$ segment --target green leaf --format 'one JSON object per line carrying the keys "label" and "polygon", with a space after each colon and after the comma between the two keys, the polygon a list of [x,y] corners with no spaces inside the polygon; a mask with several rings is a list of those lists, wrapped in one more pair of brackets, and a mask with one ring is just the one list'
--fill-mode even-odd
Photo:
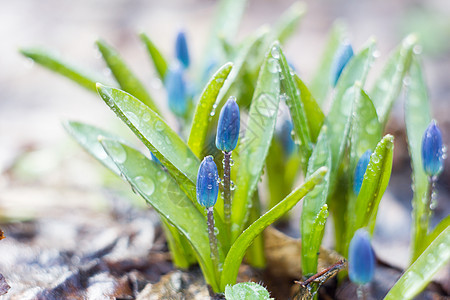
{"label": "green leaf", "polygon": [[296,2],[288,8],[279,19],[274,26],[273,33],[273,40],[278,40],[282,44],[287,41],[288,38],[294,34],[297,29],[300,22],[306,11],[306,7],[305,3],[301,2]]}
{"label": "green leaf", "polygon": [[165,81],[166,73],[168,69],[168,65],[167,61],[159,50],[156,46],[145,33],[141,33],[140,36],[141,39],[144,43],[146,47],[152,61],[161,81],[163,82]]}
{"label": "green leaf", "polygon": [[[311,275],[317,273],[318,257],[318,253],[323,235],[323,231],[328,213],[326,202],[328,193],[330,175],[328,172],[323,181],[314,188],[304,199],[300,225],[302,236],[302,269],[303,275]],[[308,169],[306,177],[311,176],[315,170],[322,166],[328,167],[326,169],[331,169],[331,154],[327,136],[327,129],[324,128],[315,147],[308,164]]]}
{"label": "green leaf", "polygon": [[294,73],[294,77],[296,84],[297,88],[300,93],[300,98],[307,118],[309,130],[312,142],[316,143],[318,137],[321,129],[324,122],[325,117],[320,107],[306,86],[300,78]]}
{"label": "green leaf", "polygon": [[427,241],[423,244],[425,244],[427,248],[435,238],[436,239],[438,235],[442,232],[448,227],[450,226],[450,215],[448,215],[438,223],[432,231],[427,237]]}
{"label": "green leaf", "polygon": [[112,73],[123,90],[137,98],[153,110],[154,112],[159,113],[159,111],[152,98],[145,88],[143,84],[139,80],[128,67],[121,57],[120,57],[119,53],[103,41],[99,39],[96,43],[99,50],[101,52],[104,59],[109,68],[111,69]]}
{"label": "green leaf", "polygon": [[340,45],[343,41],[345,37],[346,33],[345,28],[341,22],[336,22],[334,25],[327,42],[324,53],[316,73],[309,87],[312,94],[316,100],[319,105],[323,107],[323,105],[326,99],[331,86],[330,82],[330,78],[331,68],[335,54]]}
{"label": "green leaf", "polygon": [[233,285],[234,286],[229,285],[225,287],[225,296],[226,300],[272,300],[268,291],[262,286],[256,283],[252,282],[244,282],[240,283]]}
{"label": "green leaf", "polygon": [[126,145],[116,141],[106,139],[102,139],[101,142],[105,150],[115,163],[123,175],[130,184],[135,192],[139,194],[162,216],[182,233],[191,244],[196,253],[197,258],[207,281],[215,291],[218,291],[218,283],[214,275],[213,265],[210,258],[210,252],[206,218],[200,213],[190,200],[179,187],[176,181],[163,171],[157,163],[149,159],[138,151]]}
{"label": "green leaf", "polygon": [[384,299],[386,300],[407,299],[411,299],[421,292],[432,279],[434,274],[436,274],[441,268],[445,267],[450,260],[450,227],[447,227],[426,249],[408,269],[404,273],[388,293]]}
{"label": "green leaf", "polygon": [[413,51],[413,49],[417,42],[417,37],[414,35],[409,35],[403,40],[402,45],[398,47],[390,57],[385,67],[376,82],[374,88],[370,94],[376,108],[380,122],[384,127],[387,121],[394,102],[398,97],[403,85],[403,79],[409,68]]}
{"label": "green leaf", "polygon": [[278,61],[273,55],[271,51],[269,51],[261,69],[249,113],[249,117],[246,126],[246,134],[239,147],[240,155],[240,164],[237,176],[237,186],[232,204],[232,235],[234,240],[243,228],[248,216],[248,207],[250,204],[250,200],[257,186],[270,145],[275,127],[280,98],[279,96],[280,90],[278,70],[279,66]]}
{"label": "green leaf", "polygon": [[203,91],[197,104],[188,141],[189,146],[197,157],[199,158],[205,146],[205,142],[207,138],[208,128],[211,118],[211,112],[214,111],[214,107],[218,95],[232,69],[233,65],[232,63],[227,63],[218,70],[211,79]]}
{"label": "green leaf", "polygon": [[[64,124],[64,126],[67,132],[90,154],[118,176],[122,175],[120,170],[112,159],[108,155],[99,141],[99,137],[105,138],[126,144],[122,139],[108,132],[93,126],[78,122],[68,122]],[[162,222],[173,258],[175,266],[182,268],[187,268],[197,261],[192,258],[192,249],[186,244],[187,242],[186,238],[179,233],[173,226],[168,224],[166,220],[162,217]]]}
{"label": "green leaf", "polygon": [[180,185],[185,193],[196,203],[195,184],[200,161],[180,137],[162,120],[160,116],[147,106],[131,95],[121,90],[104,86],[99,84],[98,87],[98,92],[105,102],[114,112],[136,135],[153,154],[158,158]]}
{"label": "green leaf", "polygon": [[96,92],[96,82],[101,82],[105,83],[105,80],[98,78],[79,68],[74,66],[70,63],[60,58],[59,56],[52,54],[48,51],[42,49],[34,48],[26,48],[19,51],[25,56],[32,59],[35,62],[47,68],[48,69],[60,74],[77,83],[85,88],[94,92]]}
{"label": "green leaf", "polygon": [[412,255],[412,263],[428,245],[425,242],[429,224],[429,209],[427,206],[427,194],[429,186],[428,177],[423,169],[422,158],[421,154],[422,148],[422,141],[423,135],[431,120],[431,110],[426,85],[420,64],[417,57],[414,55],[410,69],[410,84],[408,87],[405,105],[405,120],[409,152],[411,157],[412,179],[412,184],[414,193],[412,201],[413,205]]}
{"label": "green leaf", "polygon": [[[379,123],[377,113],[372,101],[364,91],[361,88],[358,96],[358,93],[352,115],[353,117],[351,129],[351,135],[350,162],[349,166],[352,173],[355,169],[360,157],[368,150],[374,151],[375,148],[382,136],[382,128],[380,122]],[[353,172],[350,177],[353,179]]]}
{"label": "green leaf", "polygon": [[293,125],[293,129],[295,133],[296,142],[299,146],[300,156],[302,160],[302,166],[306,171],[307,162],[312,152],[311,139],[307,120],[303,104],[300,98],[300,94],[290,70],[290,68],[284,55],[278,43],[273,44],[272,53],[275,57],[279,57],[279,62],[281,69],[281,86],[286,95],[286,102],[289,108]]}
{"label": "green leaf", "polygon": [[347,256],[349,243],[357,229],[367,226],[370,233],[373,235],[379,203],[389,182],[392,168],[394,140],[392,135],[386,135],[378,144],[371,157],[365,173],[361,189],[355,201],[350,200],[348,211],[348,222],[345,252],[345,256]]}
{"label": "green leaf", "polygon": [[241,262],[247,249],[253,241],[262,231],[292,208],[297,203],[321,181],[327,172],[326,166],[319,169],[312,175],[300,186],[274,207],[263,215],[244,231],[233,244],[225,259],[220,283],[223,290],[226,285],[235,283]]}

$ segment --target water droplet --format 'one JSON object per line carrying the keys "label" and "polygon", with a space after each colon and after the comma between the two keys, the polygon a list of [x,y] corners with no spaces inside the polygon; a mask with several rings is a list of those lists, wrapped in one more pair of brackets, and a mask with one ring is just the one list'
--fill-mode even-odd
{"label": "water droplet", "polygon": [[278,59],[280,58],[280,53],[278,47],[274,46],[272,49],[271,53],[273,58]]}
{"label": "water droplet", "polygon": [[274,73],[278,73],[280,71],[280,67],[278,62],[277,60],[273,58],[269,58],[267,63],[268,63],[269,72]]}
{"label": "water droplet", "polygon": [[164,125],[162,121],[158,120],[157,120],[154,125],[155,129],[160,132],[164,130]]}
{"label": "water droplet", "polygon": [[421,54],[423,49],[421,45],[415,45],[413,48],[413,52],[416,54]]}
{"label": "water droplet", "polygon": [[142,119],[144,122],[148,122],[151,118],[150,114],[147,112],[145,112],[142,117]]}
{"label": "water droplet", "polygon": [[232,180],[230,183],[230,190],[235,190],[236,189],[236,185],[235,184]]}
{"label": "water droplet", "polygon": [[134,179],[134,180],[140,190],[145,194],[149,196],[152,195],[155,189],[155,185],[153,181],[149,178],[147,177],[139,176]]}
{"label": "water droplet", "polygon": [[214,234],[217,236],[219,233],[219,229],[216,227],[214,227]]}
{"label": "water droplet", "polygon": [[405,86],[409,86],[411,83],[411,78],[408,76],[406,76],[405,78],[404,76],[403,83]]}
{"label": "water droplet", "polygon": [[120,144],[117,144],[112,147],[109,147],[108,150],[110,154],[113,158],[116,163],[121,164],[125,162],[127,158],[127,154],[125,150]]}
{"label": "water droplet", "polygon": [[126,111],[128,112],[125,112],[125,114],[129,121],[134,125],[139,124],[139,119],[136,115],[136,114],[130,111]]}

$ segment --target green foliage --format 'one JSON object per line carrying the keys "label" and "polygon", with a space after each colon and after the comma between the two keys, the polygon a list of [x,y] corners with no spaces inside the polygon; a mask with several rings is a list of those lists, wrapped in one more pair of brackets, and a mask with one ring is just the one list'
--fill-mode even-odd
{"label": "green foliage", "polygon": [[450,226],[447,225],[446,229],[441,232],[405,272],[395,284],[384,299],[388,300],[399,299],[412,299],[421,292],[424,287],[431,281],[434,274],[441,268],[450,262]]}
{"label": "green foliage", "polygon": [[[102,79],[95,79],[62,60],[41,50],[25,49],[21,53],[42,65],[99,94],[103,100],[147,148],[143,153],[120,137],[98,128],[78,122],[67,122],[64,127],[84,149],[114,173],[122,178],[159,213],[175,265],[185,269],[197,261],[207,282],[217,294],[225,292],[227,299],[270,299],[269,293],[262,287],[253,283],[235,284],[240,265],[246,253],[250,264],[263,268],[265,263],[262,232],[304,198],[301,222],[302,245],[301,262],[304,277],[317,273],[318,255],[329,214],[333,215],[336,250],[346,256],[351,238],[356,230],[363,227],[373,234],[379,204],[390,179],[393,155],[393,136],[382,136],[393,104],[403,88],[405,76],[409,76],[408,93],[405,116],[413,173],[414,199],[413,264],[387,297],[412,297],[420,291],[449,257],[448,251],[450,218],[446,218],[431,232],[429,228],[429,212],[426,196],[429,184],[421,166],[421,137],[431,118],[424,80],[414,50],[416,38],[409,35],[390,57],[370,93],[366,93],[365,83],[376,55],[374,40],[369,40],[345,66],[333,91],[330,81],[330,72],[335,53],[347,34],[339,23],[334,27],[315,76],[309,85],[292,70],[280,44],[292,35],[304,13],[304,5],[296,3],[272,28],[262,28],[239,43],[233,40],[247,1],[221,0],[206,55],[197,68],[196,81],[190,82],[201,93],[188,96],[194,99],[185,116],[178,120],[178,130],[160,114],[159,99],[154,99],[116,51],[100,39],[97,45],[120,88],[106,86]],[[200,160],[207,155],[214,155],[220,174],[222,170],[221,155],[212,142],[220,109],[230,95],[237,96],[243,122],[237,148],[233,152],[234,165],[230,176],[236,185],[232,199],[231,226],[224,224],[223,200],[220,194],[214,209],[215,227],[218,244],[220,269],[211,260],[205,209],[196,202],[196,181]],[[286,106],[289,112],[296,144],[292,153],[285,154],[281,140],[276,136],[279,113]],[[145,45],[158,77],[164,82],[172,58],[164,56],[150,37],[143,33],[139,35]],[[358,195],[352,189],[354,174],[359,157],[368,150],[373,152]],[[260,201],[261,191],[267,191],[260,181],[263,176],[267,176],[271,202],[267,210]],[[297,178],[303,178],[299,187],[292,190]],[[149,159],[150,151],[160,162]],[[206,71],[212,60],[215,64]]]}

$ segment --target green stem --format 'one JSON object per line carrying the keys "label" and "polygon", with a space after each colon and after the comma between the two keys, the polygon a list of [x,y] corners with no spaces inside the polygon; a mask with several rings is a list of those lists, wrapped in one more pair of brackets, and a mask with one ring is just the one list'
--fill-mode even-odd
{"label": "green stem", "polygon": [[224,161],[223,159],[224,167],[224,176],[223,180],[224,192],[224,219],[225,225],[227,232],[228,237],[230,238],[231,236],[231,163],[230,165],[231,159],[231,151],[228,152],[224,151]]}
{"label": "green stem", "polygon": [[219,254],[217,246],[217,239],[215,234],[214,213],[213,207],[209,207],[208,209],[207,207],[207,220],[209,239],[210,244],[211,256],[212,261],[215,268],[215,272],[217,276],[217,278],[220,278],[219,273]]}
{"label": "green stem", "polygon": [[365,285],[358,285],[357,292],[357,299],[360,300],[366,300],[367,298],[367,291],[364,286]]}

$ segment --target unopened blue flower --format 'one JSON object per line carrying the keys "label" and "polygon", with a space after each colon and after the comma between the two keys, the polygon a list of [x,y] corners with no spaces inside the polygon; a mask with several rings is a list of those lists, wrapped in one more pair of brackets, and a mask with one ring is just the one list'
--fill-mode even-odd
{"label": "unopened blue flower", "polygon": [[279,133],[279,138],[280,140],[285,154],[288,156],[294,151],[295,145],[294,140],[293,142],[292,135],[293,125],[291,121],[287,119],[282,123],[281,129]]}
{"label": "unopened blue flower", "polygon": [[165,83],[168,96],[168,101],[169,107],[173,113],[179,116],[184,116],[186,113],[188,105],[187,100],[187,92],[186,83],[184,77],[184,71],[178,62],[171,65],[168,71],[165,79]]}
{"label": "unopened blue flower", "polygon": [[234,150],[237,144],[239,135],[240,125],[240,116],[239,107],[236,101],[235,97],[230,97],[225,104],[222,109],[220,113],[217,129],[216,140],[216,147],[220,150],[227,152]]}
{"label": "unopened blue flower", "polygon": [[198,200],[199,204],[207,208],[214,206],[217,200],[219,190],[218,179],[218,172],[217,167],[214,161],[212,156],[208,156],[203,159],[200,165],[198,172],[196,188],[197,202]]}
{"label": "unopened blue flower", "polygon": [[375,259],[373,250],[371,246],[370,239],[369,235],[367,231],[363,229],[358,229],[355,233],[350,243],[348,255],[349,275],[351,281],[358,284],[365,284],[369,282],[373,279],[375,268]]}
{"label": "unopened blue flower", "polygon": [[347,42],[343,42],[339,47],[334,57],[331,69],[331,84],[335,87],[341,74],[344,68],[352,57],[353,57],[354,53],[351,44]]}
{"label": "unopened blue flower", "polygon": [[161,165],[161,163],[159,159],[153,154],[154,153],[150,151],[151,159],[157,163]]}
{"label": "unopened blue flower", "polygon": [[428,127],[425,132],[422,141],[422,161],[425,172],[428,176],[438,176],[442,172],[443,168],[444,154],[444,150],[441,131],[434,120],[433,120]]}
{"label": "unopened blue flower", "polygon": [[184,68],[188,68],[190,64],[190,60],[188,48],[187,44],[186,35],[184,31],[179,31],[177,35],[175,47],[176,55],[177,59],[183,64]]}
{"label": "unopened blue flower", "polygon": [[355,171],[354,175],[353,190],[356,195],[358,195],[360,191],[363,181],[365,172],[370,161],[370,157],[372,153],[371,150],[367,150],[367,151],[363,153],[363,154],[358,161]]}

